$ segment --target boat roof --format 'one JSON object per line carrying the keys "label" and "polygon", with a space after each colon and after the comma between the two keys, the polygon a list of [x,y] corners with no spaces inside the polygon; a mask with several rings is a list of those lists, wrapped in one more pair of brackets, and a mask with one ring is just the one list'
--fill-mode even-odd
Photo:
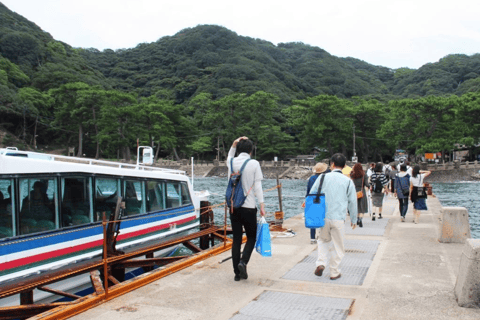
{"label": "boat roof", "polygon": [[15,148],[0,148],[0,174],[30,174],[53,173],[66,173],[70,172],[75,173],[103,174],[108,175],[137,177],[179,180],[189,180],[184,171],[179,170],[118,162],[66,156],[48,154],[26,151],[20,151]]}

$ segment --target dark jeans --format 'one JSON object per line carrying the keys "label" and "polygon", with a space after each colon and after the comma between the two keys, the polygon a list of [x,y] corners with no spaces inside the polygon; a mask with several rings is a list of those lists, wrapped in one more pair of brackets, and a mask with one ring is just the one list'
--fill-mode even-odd
{"label": "dark jeans", "polygon": [[404,199],[398,198],[399,204],[399,210],[402,217],[405,217],[408,209],[408,198],[402,198]]}
{"label": "dark jeans", "polygon": [[242,226],[245,230],[247,240],[242,255],[241,260],[248,264],[252,252],[255,246],[257,227],[257,221],[256,217],[257,209],[244,208],[234,209],[233,214],[230,214],[230,217],[233,235],[232,254],[232,260],[235,274],[239,274],[238,265],[240,261],[240,255],[243,232]]}
{"label": "dark jeans", "polygon": [[310,231],[310,233],[311,237],[310,235],[311,240],[315,240],[316,238],[316,230],[315,228],[311,228]]}

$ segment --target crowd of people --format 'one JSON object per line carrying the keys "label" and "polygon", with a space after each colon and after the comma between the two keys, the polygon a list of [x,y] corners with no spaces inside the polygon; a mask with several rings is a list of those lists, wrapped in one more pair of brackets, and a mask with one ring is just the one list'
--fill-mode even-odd
{"label": "crowd of people", "polygon": [[[360,163],[356,163],[353,168],[346,166],[346,158],[343,154],[337,153],[332,156],[328,165],[324,163],[317,163],[313,168],[313,175],[308,179],[306,195],[318,193],[320,181],[319,177],[323,176],[322,191],[325,195],[326,208],[325,215],[325,225],[321,228],[310,230],[310,242],[318,244],[318,255],[314,271],[315,276],[322,276],[328,261],[330,269],[330,279],[335,280],[341,278],[340,263],[345,254],[344,241],[344,227],[347,213],[349,214],[352,228],[363,227],[363,221],[367,213],[371,215],[371,220],[382,219],[382,210],[384,198],[390,194],[398,198],[401,221],[405,222],[409,198],[413,203],[413,222],[418,223],[421,211],[426,209],[426,193],[423,184],[430,171],[422,171],[418,165],[411,168],[408,162],[402,161],[396,166],[380,163],[370,163],[366,172]],[[235,282],[248,278],[247,267],[252,252],[255,246],[257,229],[257,200],[259,204],[261,217],[265,215],[265,210],[262,186],[263,174],[259,163],[251,158],[254,143],[246,137],[239,137],[233,143],[228,155],[227,163],[229,176],[233,173],[242,171],[240,180],[246,193],[245,202],[241,207],[230,211],[230,218],[233,236],[232,251],[232,258]],[[242,252],[241,248],[243,229],[245,230],[247,241]],[[333,244],[333,250],[330,250],[330,244]]]}

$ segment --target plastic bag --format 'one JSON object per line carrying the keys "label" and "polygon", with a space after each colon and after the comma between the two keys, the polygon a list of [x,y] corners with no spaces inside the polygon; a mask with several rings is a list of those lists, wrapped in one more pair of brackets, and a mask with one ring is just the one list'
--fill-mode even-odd
{"label": "plastic bag", "polygon": [[269,257],[272,255],[271,250],[271,240],[269,226],[264,217],[262,217],[259,221],[257,225],[257,231],[256,246],[256,251],[265,257]]}

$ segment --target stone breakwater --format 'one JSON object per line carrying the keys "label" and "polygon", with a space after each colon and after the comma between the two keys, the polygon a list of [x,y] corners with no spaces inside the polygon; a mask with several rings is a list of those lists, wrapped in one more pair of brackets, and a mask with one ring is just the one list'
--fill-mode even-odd
{"label": "stone breakwater", "polygon": [[479,169],[470,168],[468,169],[444,170],[432,171],[432,174],[426,178],[426,182],[452,183],[456,182],[467,181],[480,181],[480,176],[478,173]]}
{"label": "stone breakwater", "polygon": [[[426,182],[443,183],[452,183],[464,181],[480,181],[479,168],[469,168],[467,169],[462,169],[440,170],[432,171],[432,173],[426,180]],[[263,166],[262,171],[265,179],[275,179],[277,176],[281,179],[299,179],[306,180],[313,174],[311,168],[298,166]],[[217,166],[197,165],[194,168],[194,173],[195,177],[227,177],[227,167],[224,165]],[[185,171],[189,177],[191,174],[191,166],[180,165],[182,166],[159,166],[167,168],[181,170]]]}

